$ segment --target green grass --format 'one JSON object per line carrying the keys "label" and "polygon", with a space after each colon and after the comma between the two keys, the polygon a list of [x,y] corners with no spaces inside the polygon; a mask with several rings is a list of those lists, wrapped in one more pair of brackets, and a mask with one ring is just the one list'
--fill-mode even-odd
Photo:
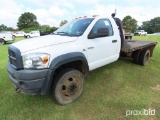
{"label": "green grass", "polygon": [[[66,106],[62,106],[57,104],[51,100],[49,95],[43,96],[29,96],[21,94],[14,93],[14,88],[7,75],[6,65],[8,60],[7,53],[7,47],[10,43],[0,47],[0,119],[5,120],[25,120],[23,119],[32,120],[88,120],[117,120],[121,119],[146,120],[156,120],[160,119],[160,91],[156,86],[160,85],[160,44],[157,45],[154,51],[153,57],[150,60],[148,65],[143,67],[132,63],[131,59],[125,58],[120,58],[118,61],[95,70],[91,72],[91,76],[86,79],[85,83],[85,87],[82,95],[79,99],[72,103]],[[128,116],[126,119],[126,110],[137,110],[148,109],[150,108],[156,110],[156,116]],[[137,36],[132,39],[147,40],[160,42],[160,36]],[[15,41],[24,39],[20,38]]]}

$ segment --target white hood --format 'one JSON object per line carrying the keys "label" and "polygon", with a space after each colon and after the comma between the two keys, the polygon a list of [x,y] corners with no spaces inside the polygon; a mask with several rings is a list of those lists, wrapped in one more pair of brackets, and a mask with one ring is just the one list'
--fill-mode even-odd
{"label": "white hood", "polygon": [[20,41],[12,44],[14,46],[18,48],[21,52],[21,53],[36,49],[44,47],[58,44],[71,42],[77,40],[77,37],[64,36],[58,35],[54,35],[54,34],[52,35],[47,35],[45,36],[32,38]]}

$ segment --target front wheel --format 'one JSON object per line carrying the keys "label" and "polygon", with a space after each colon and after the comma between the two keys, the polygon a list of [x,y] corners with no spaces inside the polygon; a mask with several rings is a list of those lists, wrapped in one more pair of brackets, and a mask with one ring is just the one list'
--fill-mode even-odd
{"label": "front wheel", "polygon": [[83,90],[84,81],[84,77],[82,73],[79,71],[75,69],[64,69],[66,70],[62,70],[57,76],[54,82],[53,81],[52,91],[51,89],[53,99],[57,101],[59,104],[64,105],[68,104],[76,100],[81,94]]}
{"label": "front wheel", "polygon": [[13,40],[17,37],[15,35],[12,36]]}
{"label": "front wheel", "polygon": [[0,45],[4,45],[5,43],[6,42],[2,39],[0,39]]}
{"label": "front wheel", "polygon": [[27,37],[28,38],[30,38],[29,34]]}

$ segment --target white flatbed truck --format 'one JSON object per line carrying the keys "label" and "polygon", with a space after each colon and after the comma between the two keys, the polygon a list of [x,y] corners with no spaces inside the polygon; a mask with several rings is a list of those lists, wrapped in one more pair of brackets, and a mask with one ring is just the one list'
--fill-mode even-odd
{"label": "white flatbed truck", "polygon": [[44,36],[25,40],[9,45],[8,49],[9,61],[7,65],[8,74],[10,79],[13,83],[16,88],[15,91],[24,93],[30,95],[36,95],[38,94],[43,95],[51,93],[52,98],[60,104],[65,105],[70,103],[77,99],[81,94],[83,90],[84,82],[84,76],[88,76],[90,71],[113,62],[117,61],[120,56],[128,57],[133,59],[134,63],[142,65],[146,65],[150,57],[152,56],[153,50],[157,43],[155,42],[144,41],[136,40],[125,40],[123,35],[122,26],[120,19],[111,17],[101,16],[93,17],[76,19],[68,23],[60,28],[51,35]]}

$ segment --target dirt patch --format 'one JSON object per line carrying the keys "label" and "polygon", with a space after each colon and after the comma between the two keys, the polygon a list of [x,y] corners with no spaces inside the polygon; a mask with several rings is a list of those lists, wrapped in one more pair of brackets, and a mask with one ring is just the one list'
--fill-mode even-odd
{"label": "dirt patch", "polygon": [[160,92],[160,84],[158,85],[157,85],[153,87],[150,88],[154,90],[159,90]]}

